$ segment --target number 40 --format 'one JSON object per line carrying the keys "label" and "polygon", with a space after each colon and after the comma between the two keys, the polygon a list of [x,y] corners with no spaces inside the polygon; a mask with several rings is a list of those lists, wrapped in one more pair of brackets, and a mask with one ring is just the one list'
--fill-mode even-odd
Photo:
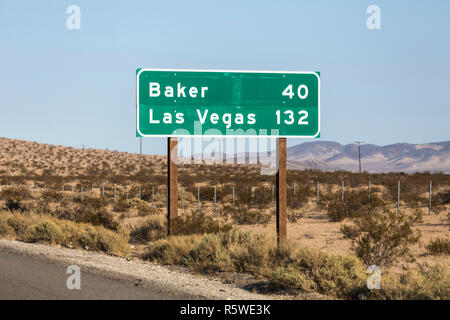
{"label": "number 40", "polygon": [[[308,88],[307,86],[302,84],[303,85],[299,85],[297,89],[297,94],[300,99],[304,99],[307,98],[308,94]],[[282,93],[283,96],[287,96],[291,99],[293,98],[294,94],[293,89],[293,85],[291,84],[289,84],[284,90]]]}

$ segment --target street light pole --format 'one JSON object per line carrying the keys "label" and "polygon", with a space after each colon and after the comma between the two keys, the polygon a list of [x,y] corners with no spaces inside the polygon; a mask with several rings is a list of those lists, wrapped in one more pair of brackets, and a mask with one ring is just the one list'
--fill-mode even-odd
{"label": "street light pole", "polygon": [[356,141],[355,143],[359,144],[358,145],[358,151],[359,167],[359,172],[360,174],[362,170],[361,165],[361,156],[360,149],[361,143],[365,143],[362,141]]}

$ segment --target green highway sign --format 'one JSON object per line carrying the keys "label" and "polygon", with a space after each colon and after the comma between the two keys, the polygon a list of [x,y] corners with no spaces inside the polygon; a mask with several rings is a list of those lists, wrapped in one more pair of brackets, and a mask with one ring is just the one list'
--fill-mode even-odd
{"label": "green highway sign", "polygon": [[195,70],[137,69],[136,103],[137,113],[137,136],[166,136],[170,137],[191,136],[263,136],[309,138],[318,137],[320,133],[320,72],[262,71]]}

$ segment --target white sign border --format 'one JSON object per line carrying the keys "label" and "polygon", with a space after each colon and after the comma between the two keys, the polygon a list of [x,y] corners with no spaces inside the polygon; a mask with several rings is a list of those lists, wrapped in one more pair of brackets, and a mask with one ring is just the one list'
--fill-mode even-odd
{"label": "white sign border", "polygon": [[[255,138],[316,138],[320,133],[320,78],[317,72],[309,71],[274,71],[252,70],[231,70],[209,69],[163,69],[141,68],[136,76],[136,132],[142,137],[179,137],[192,138],[196,137],[215,138]],[[187,72],[199,72],[242,73],[262,73],[295,74],[312,74],[316,76],[318,80],[318,130],[316,134],[309,136],[276,135],[200,135],[177,135],[155,134],[143,134],[139,129],[139,82],[140,74],[145,71]]]}

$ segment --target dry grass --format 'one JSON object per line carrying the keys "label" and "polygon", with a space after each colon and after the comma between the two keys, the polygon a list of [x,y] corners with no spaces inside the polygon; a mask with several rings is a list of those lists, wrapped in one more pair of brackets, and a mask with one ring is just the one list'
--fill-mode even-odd
{"label": "dry grass", "polygon": [[59,245],[71,248],[79,248],[96,251],[100,251],[121,256],[128,256],[130,252],[130,247],[128,243],[128,235],[126,231],[114,232],[99,226],[95,226],[85,223],[75,223],[71,221],[58,219],[48,216],[31,212],[22,213],[18,212],[0,211],[0,235],[9,237],[13,237],[25,242],[41,242]]}
{"label": "dry grass", "polygon": [[376,299],[450,299],[450,279],[448,265],[438,265],[430,267],[423,267],[418,271],[406,271],[401,274],[387,273],[383,275],[382,290],[369,291],[366,286],[367,275],[361,261],[354,256],[348,255],[330,254],[316,249],[301,247],[293,247],[277,248],[274,239],[266,235],[232,230],[228,232],[204,235],[176,236],[150,243],[147,251],[143,257],[148,260],[166,264],[181,265],[202,272],[246,272],[261,278],[260,290],[274,292],[315,292],[339,298],[354,299],[363,296]]}

